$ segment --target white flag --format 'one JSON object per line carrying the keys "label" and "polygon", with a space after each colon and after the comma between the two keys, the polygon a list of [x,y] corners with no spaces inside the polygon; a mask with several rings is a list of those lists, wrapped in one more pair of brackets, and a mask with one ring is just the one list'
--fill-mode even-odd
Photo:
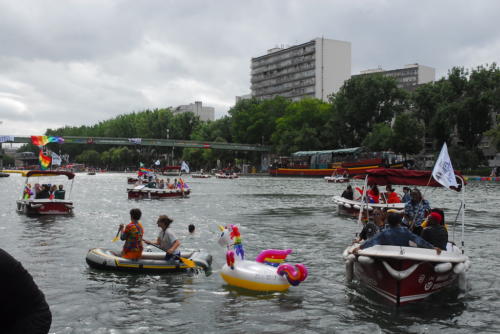
{"label": "white flag", "polygon": [[185,171],[187,173],[191,172],[190,171],[189,167],[185,161],[183,161],[181,165],[181,171]]}
{"label": "white flag", "polygon": [[454,171],[448,152],[446,143],[445,141],[442,148],[439,156],[436,162],[433,170],[432,175],[436,181],[445,187],[449,189],[451,186],[458,187]]}
{"label": "white flag", "polygon": [[53,151],[51,154],[52,159],[52,163],[53,167],[55,165],[60,166],[62,161],[61,157],[55,153]]}
{"label": "white flag", "polygon": [[155,163],[156,166],[159,166],[160,164],[160,160],[157,160]]}

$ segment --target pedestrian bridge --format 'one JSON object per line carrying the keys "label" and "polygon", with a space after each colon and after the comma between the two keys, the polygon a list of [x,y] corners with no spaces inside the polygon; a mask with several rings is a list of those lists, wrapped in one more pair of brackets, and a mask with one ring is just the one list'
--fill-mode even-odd
{"label": "pedestrian bridge", "polygon": [[[106,137],[88,137],[64,136],[64,144],[90,144],[105,145],[128,146],[159,146],[174,147],[189,148],[210,149],[225,150],[242,151],[265,152],[271,152],[271,146],[259,145],[255,145],[236,143],[213,142],[205,141],[182,140],[172,139],[161,139],[139,138],[128,138]],[[31,143],[31,137],[22,137],[14,136],[14,141],[8,141],[5,143]]]}

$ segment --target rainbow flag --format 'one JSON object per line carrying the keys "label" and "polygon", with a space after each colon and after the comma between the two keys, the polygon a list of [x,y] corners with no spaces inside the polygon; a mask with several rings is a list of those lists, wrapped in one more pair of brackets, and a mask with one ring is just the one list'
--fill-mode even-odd
{"label": "rainbow flag", "polygon": [[36,146],[44,146],[49,143],[57,143],[61,144],[64,143],[64,139],[62,137],[56,136],[31,136],[32,143]]}
{"label": "rainbow flag", "polygon": [[152,175],[154,174],[154,170],[145,168],[140,167],[142,168],[139,168],[138,176],[146,175],[150,176],[148,175]]}
{"label": "rainbow flag", "polygon": [[40,150],[39,153],[39,159],[41,167],[42,171],[43,170],[47,169],[50,165],[52,161],[52,158],[49,156],[44,155],[42,150]]}

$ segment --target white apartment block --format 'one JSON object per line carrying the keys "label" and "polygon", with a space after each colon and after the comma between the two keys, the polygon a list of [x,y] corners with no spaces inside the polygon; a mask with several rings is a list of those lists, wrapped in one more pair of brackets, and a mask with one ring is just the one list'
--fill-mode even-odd
{"label": "white apartment block", "polygon": [[173,113],[174,115],[180,113],[191,112],[195,114],[197,116],[199,116],[200,120],[205,121],[214,121],[215,119],[215,111],[213,107],[206,107],[202,106],[202,102],[200,101],[195,101],[194,105],[193,103],[192,103],[188,105],[181,105],[173,109]]}
{"label": "white apartment block", "polygon": [[251,93],[253,98],[268,99],[281,96],[294,100],[299,100],[305,97],[314,97],[326,101],[331,93],[336,92],[351,75],[351,46],[349,42],[321,38],[317,38],[306,43],[285,48],[275,48],[268,50],[268,54],[251,59]]}
{"label": "white apartment block", "polygon": [[397,82],[397,86],[404,89],[409,90],[413,90],[422,84],[435,81],[435,69],[431,67],[426,66],[417,63],[405,65],[403,68],[390,70],[385,70],[381,68],[374,69],[370,69],[362,71],[357,75],[353,75],[353,76],[367,75],[375,73],[379,73],[385,76],[394,78]]}

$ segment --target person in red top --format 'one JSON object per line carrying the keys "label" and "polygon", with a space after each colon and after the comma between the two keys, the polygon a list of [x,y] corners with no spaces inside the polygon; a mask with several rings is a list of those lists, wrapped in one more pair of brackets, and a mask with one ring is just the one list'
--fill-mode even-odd
{"label": "person in red top", "polygon": [[399,196],[395,191],[389,183],[386,187],[386,192],[382,194],[382,200],[386,203],[401,203],[401,200]]}
{"label": "person in red top", "polygon": [[144,232],[142,225],[139,221],[142,215],[142,213],[139,208],[135,208],[130,211],[131,222],[127,225],[121,224],[120,226],[121,234],[120,238],[125,241],[123,247],[121,256],[125,258],[132,259],[139,259],[142,255],[143,248],[142,239]]}
{"label": "person in red top", "polygon": [[370,203],[379,203],[379,197],[380,193],[378,188],[376,184],[373,185],[372,184],[370,188],[367,192],[368,199]]}

